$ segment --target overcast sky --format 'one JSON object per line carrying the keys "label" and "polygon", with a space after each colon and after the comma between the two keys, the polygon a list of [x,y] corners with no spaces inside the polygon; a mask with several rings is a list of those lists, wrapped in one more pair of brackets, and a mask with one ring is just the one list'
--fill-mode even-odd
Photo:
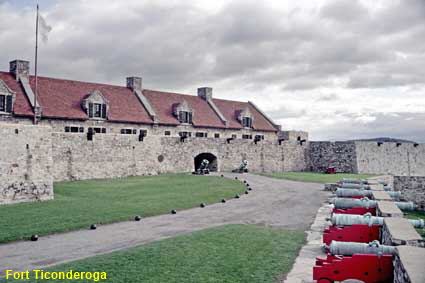
{"label": "overcast sky", "polygon": [[[198,86],[212,86],[215,97],[255,102],[285,129],[306,130],[313,140],[341,140],[354,138],[395,137],[425,142],[425,0],[320,0],[274,1],[240,0],[234,1],[212,0],[165,0],[39,0],[41,13],[52,28],[47,44],[41,44],[39,54],[39,73],[45,76],[124,85],[126,76],[135,75],[143,77],[145,88],[195,94]],[[0,0],[0,70],[8,70],[8,61],[19,58],[34,62],[35,0]]]}

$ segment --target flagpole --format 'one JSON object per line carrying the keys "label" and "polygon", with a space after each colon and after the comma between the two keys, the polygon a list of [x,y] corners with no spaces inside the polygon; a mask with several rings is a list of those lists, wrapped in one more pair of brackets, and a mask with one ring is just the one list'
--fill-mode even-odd
{"label": "flagpole", "polygon": [[34,124],[37,124],[37,119],[36,115],[37,109],[37,101],[38,81],[37,75],[38,59],[38,29],[39,23],[38,25],[39,19],[39,6],[37,2],[36,24],[36,35],[35,54],[35,84],[34,103]]}

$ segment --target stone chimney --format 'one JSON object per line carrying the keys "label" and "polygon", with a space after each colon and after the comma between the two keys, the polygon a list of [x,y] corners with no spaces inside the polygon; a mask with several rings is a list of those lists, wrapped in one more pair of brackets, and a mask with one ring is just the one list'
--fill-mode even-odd
{"label": "stone chimney", "polygon": [[18,80],[22,77],[27,78],[28,80],[30,71],[29,69],[30,67],[30,63],[29,61],[21,60],[15,60],[10,62],[10,73],[14,75],[16,79],[17,80]]}
{"label": "stone chimney", "polygon": [[127,77],[126,82],[127,80],[127,87],[133,90],[134,91],[142,91],[142,78],[140,77]]}
{"label": "stone chimney", "polygon": [[205,100],[211,100],[212,98],[212,88],[210,87],[200,87],[202,88],[198,88],[198,96],[204,99]]}

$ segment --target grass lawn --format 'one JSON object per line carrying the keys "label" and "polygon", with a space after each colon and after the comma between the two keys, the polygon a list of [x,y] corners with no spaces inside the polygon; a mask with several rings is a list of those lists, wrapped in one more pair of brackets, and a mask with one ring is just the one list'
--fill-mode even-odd
{"label": "grass lawn", "polygon": [[[425,212],[421,211],[416,211],[407,213],[405,217],[411,219],[423,219],[425,222]],[[425,239],[425,229],[417,229],[418,233]]]}
{"label": "grass lawn", "polygon": [[[227,225],[221,227],[203,230],[188,235],[180,236],[129,249],[61,265],[44,270],[55,271],[76,271],[107,272],[107,279],[102,282],[122,283],[137,282],[162,283],[207,283],[211,282],[236,283],[269,283],[276,282],[279,277],[288,273],[299,251],[305,240],[304,232],[262,227],[251,225]],[[43,280],[21,280],[17,282],[46,282]],[[79,280],[72,280],[72,282],[94,282]],[[60,280],[48,280],[52,282],[65,282]]]}
{"label": "grass lawn", "polygon": [[144,217],[167,213],[174,209],[180,210],[198,206],[202,201],[208,204],[218,202],[223,198],[231,198],[237,193],[243,192],[245,188],[241,182],[224,178],[208,176],[194,176],[186,174],[171,174],[155,176],[132,177],[117,179],[64,182],[54,183],[55,199],[47,202],[27,203],[0,206],[0,242],[4,242],[28,238],[33,234],[43,235],[68,231],[83,228],[88,228],[91,223],[102,224],[130,220],[136,215]]}
{"label": "grass lawn", "polygon": [[329,174],[322,173],[306,172],[283,172],[281,173],[262,173],[261,175],[275,178],[292,180],[293,181],[307,182],[320,183],[334,183],[344,178],[367,178],[372,177],[375,175],[359,174],[351,174],[347,173]]}

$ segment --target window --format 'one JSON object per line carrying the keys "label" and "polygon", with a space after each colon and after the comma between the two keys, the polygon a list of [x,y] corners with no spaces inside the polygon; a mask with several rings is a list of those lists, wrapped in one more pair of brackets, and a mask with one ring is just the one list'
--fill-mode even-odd
{"label": "window", "polygon": [[94,112],[94,117],[99,117],[99,118],[101,117],[102,105],[103,104],[94,103],[94,109],[93,114]]}
{"label": "window", "polygon": [[182,137],[191,137],[191,134],[193,133],[184,131],[183,132],[179,132],[179,136]]}
{"label": "window", "polygon": [[10,95],[0,95],[0,112],[6,112],[11,113],[12,111],[12,96]]}
{"label": "window", "polygon": [[232,137],[234,139],[238,138],[237,137],[237,135],[236,134],[232,134],[231,138]]}
{"label": "window", "polygon": [[264,140],[264,135],[256,135],[255,138],[255,140]]}
{"label": "window", "polygon": [[147,136],[147,130],[143,129],[140,129],[139,134],[140,135],[144,137]]}
{"label": "window", "polygon": [[88,129],[93,129],[91,130],[95,133],[106,133],[106,128],[100,127],[92,127],[94,128],[90,128]]}
{"label": "window", "polygon": [[191,124],[192,122],[192,113],[190,112],[184,111],[180,111],[178,117],[179,117],[179,121],[180,123],[184,123]]}
{"label": "window", "polygon": [[170,136],[171,134],[171,132],[169,131],[165,131],[164,134],[166,136]]}
{"label": "window", "polygon": [[252,135],[248,135],[244,134],[243,136],[242,134],[242,139],[252,139]]}
{"label": "window", "polygon": [[65,132],[76,133],[83,133],[84,131],[84,127],[70,126],[66,126],[65,128]]}
{"label": "window", "polygon": [[196,132],[195,136],[198,137],[205,137],[206,138],[208,134],[205,132]]}
{"label": "window", "polygon": [[6,96],[4,95],[0,95],[0,111],[5,112],[6,110]]}
{"label": "window", "polygon": [[137,130],[136,129],[132,129],[126,128],[128,129],[121,129],[121,134],[137,134]]}
{"label": "window", "polygon": [[220,138],[220,134],[219,133],[215,133],[214,136],[214,138]]}
{"label": "window", "polygon": [[243,127],[250,128],[252,127],[252,118],[248,117],[243,117],[242,119],[242,123]]}
{"label": "window", "polygon": [[106,119],[106,104],[98,103],[89,103],[89,108],[88,110],[90,119],[91,118],[99,118]]}

